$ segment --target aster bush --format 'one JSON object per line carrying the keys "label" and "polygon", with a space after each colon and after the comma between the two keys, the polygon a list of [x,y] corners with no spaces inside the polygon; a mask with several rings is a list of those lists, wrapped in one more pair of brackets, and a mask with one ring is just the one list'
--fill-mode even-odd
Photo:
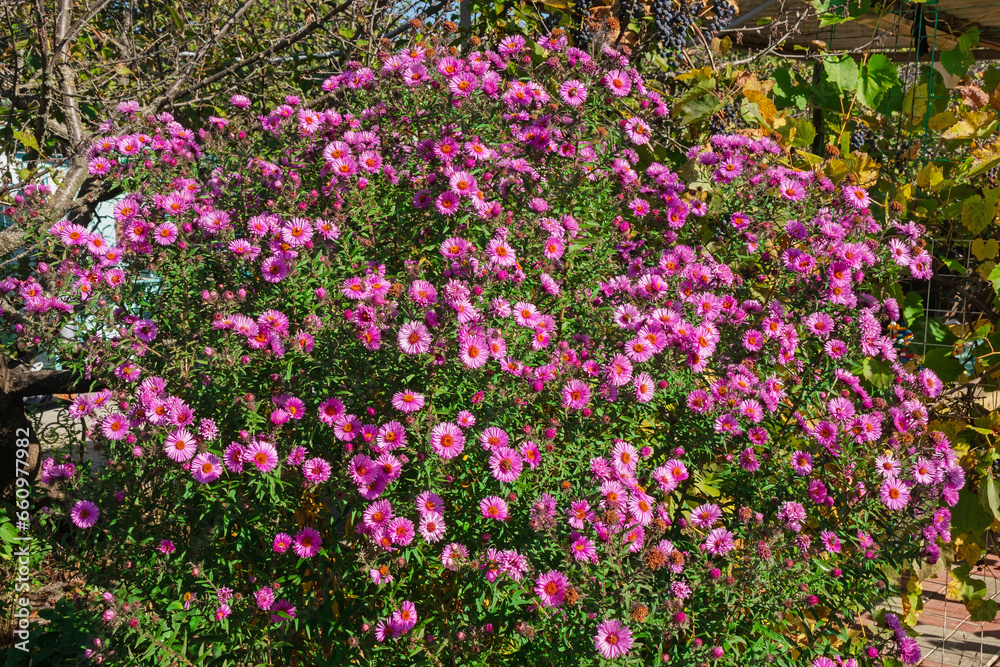
{"label": "aster bush", "polygon": [[[900,317],[896,276],[928,274],[919,226],[877,216],[864,189],[782,166],[782,148],[767,137],[720,136],[690,149],[681,170],[667,168],[660,145],[673,133],[668,106],[619,52],[583,53],[556,39],[507,38],[497,48],[460,56],[420,46],[328,79],[326,109],[289,103],[256,117],[238,95],[230,115],[202,129],[183,128],[168,115],[132,119],[93,147],[89,169],[127,193],[116,207],[117,242],[62,219],[49,227],[31,260],[32,276],[0,283],[20,311],[2,316],[14,345],[45,347],[106,390],[74,400],[72,414],[85,420],[107,465],[47,461],[42,475],[67,493],[40,533],[84,567],[105,593],[95,608],[100,643],[88,656],[121,663],[295,664],[653,664],[867,665],[914,659],[913,642],[897,619],[861,638],[852,625],[892,594],[896,575],[916,560],[936,560],[964,479],[945,435],[929,430],[923,399],[941,391],[935,374],[903,366],[883,328]],[[44,219],[45,189],[32,188],[10,214]]]}

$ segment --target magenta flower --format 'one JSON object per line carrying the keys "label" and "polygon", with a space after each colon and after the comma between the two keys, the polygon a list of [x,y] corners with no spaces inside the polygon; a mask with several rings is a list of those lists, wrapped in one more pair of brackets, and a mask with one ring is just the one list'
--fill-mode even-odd
{"label": "magenta flower", "polygon": [[787,178],[781,180],[778,186],[779,191],[782,197],[793,202],[798,202],[805,198],[806,192],[805,186],[799,181],[793,179]]}
{"label": "magenta flower", "polygon": [[434,426],[430,435],[430,442],[432,450],[442,458],[448,460],[458,456],[464,450],[465,442],[465,437],[461,430],[456,424],[449,422],[443,422]]}
{"label": "magenta flower", "polygon": [[393,620],[401,627],[403,632],[407,632],[415,626],[418,620],[417,612],[414,604],[409,601],[403,601],[398,609],[394,611]]}
{"label": "magenta flower", "polygon": [[553,570],[539,576],[536,580],[535,592],[541,600],[541,606],[546,607],[558,607],[562,605],[568,585],[566,577],[560,572],[556,570]]}
{"label": "magenta flower", "polygon": [[164,443],[164,450],[167,456],[175,462],[182,463],[187,461],[194,457],[196,450],[196,443],[193,435],[184,428],[178,428],[167,437]]}
{"label": "magenta flower", "polygon": [[403,352],[409,355],[416,355],[428,352],[433,339],[427,327],[421,322],[412,321],[403,325],[398,332],[398,343]]}
{"label": "magenta flower", "polygon": [[520,476],[523,465],[521,455],[515,450],[508,447],[501,446],[494,449],[489,463],[492,474],[496,479],[502,483],[512,483]]}
{"label": "magenta flower", "polygon": [[489,360],[489,347],[487,342],[484,338],[477,336],[470,336],[460,348],[460,357],[464,365],[471,369],[481,368]]}
{"label": "magenta flower", "polygon": [[422,514],[420,518],[419,531],[423,539],[430,543],[435,543],[443,539],[446,529],[446,525],[443,516],[436,512],[428,512]]}
{"label": "magenta flower", "polygon": [[196,455],[193,460],[191,466],[191,471],[193,476],[198,483],[206,484],[216,480],[221,476],[223,468],[222,461],[215,455],[207,452],[203,452]]}
{"label": "magenta flower", "polygon": [[489,496],[480,501],[479,507],[483,518],[492,519],[499,521],[503,521],[507,519],[509,515],[509,511],[507,503],[501,498],[497,496]]}
{"label": "magenta flower", "polygon": [[331,474],[332,469],[329,463],[323,458],[316,457],[302,462],[302,472],[305,479],[305,483],[313,485],[322,483],[328,480]]}
{"label": "magenta flower", "polygon": [[278,533],[273,540],[272,548],[275,553],[281,554],[286,553],[293,543],[293,538],[286,533]]}
{"label": "magenta flower", "polygon": [[849,206],[858,210],[867,208],[871,204],[871,199],[867,192],[863,187],[855,185],[845,185],[842,192],[844,201]]}
{"label": "magenta flower", "polygon": [[262,586],[255,594],[255,601],[260,609],[266,611],[271,609],[275,599],[275,595],[273,589],[269,586]]}
{"label": "magenta flower", "polygon": [[392,400],[392,404],[394,408],[402,412],[407,413],[419,411],[425,405],[425,399],[423,395],[412,391],[404,390],[394,394]]}
{"label": "magenta flower", "polygon": [[289,600],[281,599],[273,603],[270,610],[270,620],[276,624],[284,624],[289,622],[296,617],[296,608]]}
{"label": "magenta flower", "polygon": [[562,393],[563,405],[569,409],[574,410],[579,410],[585,408],[589,402],[591,394],[589,386],[585,382],[575,379],[570,381],[562,388]]}
{"label": "magenta flower", "polygon": [[901,480],[894,478],[886,478],[881,485],[880,495],[881,499],[885,506],[892,510],[901,510],[907,505],[910,499],[910,490]]}
{"label": "magenta flower", "polygon": [[700,506],[692,511],[689,516],[690,523],[695,527],[701,529],[709,529],[722,517],[722,513],[719,507],[714,504],[708,503]]}
{"label": "magenta flower", "polygon": [[260,440],[254,440],[244,453],[244,461],[247,463],[252,463],[260,472],[265,473],[272,471],[278,466],[279,460],[277,450],[271,443]]}
{"label": "magenta flower", "polygon": [[627,655],[633,644],[633,635],[630,629],[617,620],[608,620],[598,626],[594,639],[595,646],[599,654],[606,659],[613,660]]}
{"label": "magenta flower", "polygon": [[720,527],[710,531],[706,538],[704,545],[705,550],[709,555],[716,556],[724,556],[735,547],[734,541],[735,535],[724,528]]}
{"label": "magenta flower", "polygon": [[294,537],[293,548],[296,554],[301,558],[309,558],[317,554],[322,544],[322,540],[319,532],[310,527],[305,527]]}
{"label": "magenta flower", "polygon": [[588,93],[587,88],[578,80],[572,79],[566,81],[560,85],[559,90],[560,98],[567,104],[573,107],[579,106],[586,101]]}
{"label": "magenta flower", "polygon": [[106,416],[102,423],[102,432],[104,436],[112,440],[117,441],[125,439],[128,434],[129,428],[129,422],[125,416],[117,413],[113,413]]}
{"label": "magenta flower", "polygon": [[98,506],[94,503],[88,500],[81,500],[74,505],[70,513],[73,524],[82,529],[87,529],[95,525],[99,517],[100,513]]}

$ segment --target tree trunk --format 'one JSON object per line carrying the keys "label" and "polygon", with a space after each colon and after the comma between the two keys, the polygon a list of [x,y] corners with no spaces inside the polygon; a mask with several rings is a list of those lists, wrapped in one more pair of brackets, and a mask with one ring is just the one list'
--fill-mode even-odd
{"label": "tree trunk", "polygon": [[26,432],[29,443],[29,456],[28,461],[29,479],[34,480],[39,473],[41,458],[41,449],[37,434],[26,416],[23,399],[28,396],[47,395],[58,393],[80,393],[98,390],[97,386],[89,382],[77,382],[70,371],[44,370],[32,372],[27,364],[16,362],[8,367],[6,360],[0,358],[0,460],[3,464],[0,468],[0,499],[8,501],[13,500],[14,484],[19,468],[15,463],[18,439],[24,439]]}

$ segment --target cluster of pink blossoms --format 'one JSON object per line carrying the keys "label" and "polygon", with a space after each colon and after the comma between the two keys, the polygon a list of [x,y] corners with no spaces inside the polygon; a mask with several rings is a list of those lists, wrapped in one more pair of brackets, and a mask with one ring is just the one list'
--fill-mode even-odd
{"label": "cluster of pink blossoms", "polygon": [[[230,584],[251,604],[228,603],[222,616],[267,613],[276,625],[310,606],[310,593],[289,588],[281,601],[254,581],[317,567],[334,552],[345,582],[385,602],[392,615],[363,622],[375,643],[385,643],[434,618],[412,571],[487,584],[506,633],[527,640],[554,609],[606,659],[621,658],[644,642],[618,618],[642,616],[633,601],[654,590],[663,645],[694,660],[722,659],[726,612],[716,601],[767,586],[780,610],[838,603],[842,575],[863,578],[886,540],[908,539],[901,551],[935,561],[949,525],[965,476],[943,434],[928,431],[926,401],[942,391],[936,375],[904,366],[883,327],[901,315],[886,283],[903,267],[920,280],[931,270],[917,224],[877,222],[865,189],[776,165],[781,147],[771,139],[721,135],[688,151],[688,169],[712,187],[711,200],[644,152],[669,109],[621,53],[586,54],[556,37],[539,42],[547,57],[533,73],[525,40],[510,37],[498,49],[459,56],[423,46],[383,58],[376,69],[358,65],[322,84],[338,104],[318,111],[293,99],[257,119],[242,112],[250,101],[234,97],[237,115],[195,133],[165,113],[98,141],[91,151],[91,174],[114,178],[145,168],[151,179],[117,204],[118,246],[65,220],[51,226],[53,246],[74,259],[0,286],[40,322],[81,304],[115,323],[112,339],[93,337],[88,369],[115,389],[75,400],[72,409],[116,455],[140,471],[155,465],[168,485],[194,479],[205,491],[283,486],[338,508],[294,512],[273,497],[274,515],[244,528],[263,549]],[[142,261],[193,297],[188,319],[171,319],[130,305]],[[281,147],[198,171],[194,161],[248,135]],[[75,525],[90,529],[115,507],[81,499],[71,512]],[[806,592],[768,576],[777,562],[800,574],[822,568]],[[190,380],[178,381],[167,360],[179,344],[198,362]],[[591,135],[579,119],[611,107],[624,115]],[[436,113],[453,118],[497,116],[495,124],[424,123]],[[611,592],[598,585],[623,565],[643,586],[616,581]],[[175,270],[198,254],[204,278]],[[862,375],[865,359],[883,371],[885,382]],[[531,599],[528,616],[509,600]]]}

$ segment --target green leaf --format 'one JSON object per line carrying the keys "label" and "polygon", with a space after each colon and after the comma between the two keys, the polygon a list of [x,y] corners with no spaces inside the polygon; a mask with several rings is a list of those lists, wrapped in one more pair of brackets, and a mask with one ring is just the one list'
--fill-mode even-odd
{"label": "green leaf", "polygon": [[863,364],[862,369],[864,377],[870,381],[875,386],[881,388],[887,387],[892,383],[893,377],[892,364],[886,361],[878,360],[871,358],[866,358]]}
{"label": "green leaf", "polygon": [[28,148],[39,152],[39,146],[33,135],[27,132],[16,130],[12,132],[14,138]]}
{"label": "green leaf", "polygon": [[859,76],[859,68],[857,62],[849,56],[844,55],[837,57],[828,57],[824,59],[824,67],[828,80],[843,94],[851,93],[857,89]]}
{"label": "green leaf", "polygon": [[1000,67],[993,63],[983,74],[983,84],[982,88],[986,93],[990,93],[997,88],[998,84],[1000,84]]}
{"label": "green leaf", "polygon": [[970,614],[970,621],[975,622],[991,622],[995,619],[1000,606],[995,600],[974,598],[966,603],[966,607]]}
{"label": "green leaf", "polygon": [[952,533],[956,535],[967,534],[977,535],[981,534],[990,526],[994,519],[991,514],[984,510],[980,503],[975,491],[971,490],[968,484],[960,492],[959,502],[952,510]]}
{"label": "green leaf", "polygon": [[956,380],[964,371],[964,366],[953,356],[951,347],[933,348],[925,354],[921,365],[935,372],[942,381],[946,383]]}
{"label": "green leaf", "polygon": [[896,64],[891,61],[883,54],[877,54],[869,58],[862,68],[858,83],[858,99],[866,107],[873,110],[879,106],[885,93],[900,83]]}
{"label": "green leaf", "polygon": [[921,295],[916,292],[911,292],[906,293],[903,306],[903,317],[906,322],[911,324],[924,315],[924,304]]}
{"label": "green leaf", "polygon": [[780,108],[793,107],[799,110],[804,110],[808,102],[807,94],[809,90],[808,86],[793,81],[791,69],[787,68],[779,68],[772,73],[771,78],[775,83],[772,93],[775,105]]}
{"label": "green leaf", "polygon": [[973,195],[962,202],[961,215],[962,224],[974,234],[978,235],[985,230],[993,218],[993,208],[987,209],[983,197],[977,195]]}
{"label": "green leaf", "polygon": [[979,491],[980,497],[980,503],[983,508],[991,513],[995,519],[1000,519],[1000,490],[996,481],[991,474],[986,474],[981,478]]}
{"label": "green leaf", "polygon": [[947,72],[955,76],[963,76],[967,74],[970,67],[976,61],[972,51],[979,44],[980,30],[975,26],[971,26],[959,39],[955,47],[949,51],[941,53],[941,64]]}

